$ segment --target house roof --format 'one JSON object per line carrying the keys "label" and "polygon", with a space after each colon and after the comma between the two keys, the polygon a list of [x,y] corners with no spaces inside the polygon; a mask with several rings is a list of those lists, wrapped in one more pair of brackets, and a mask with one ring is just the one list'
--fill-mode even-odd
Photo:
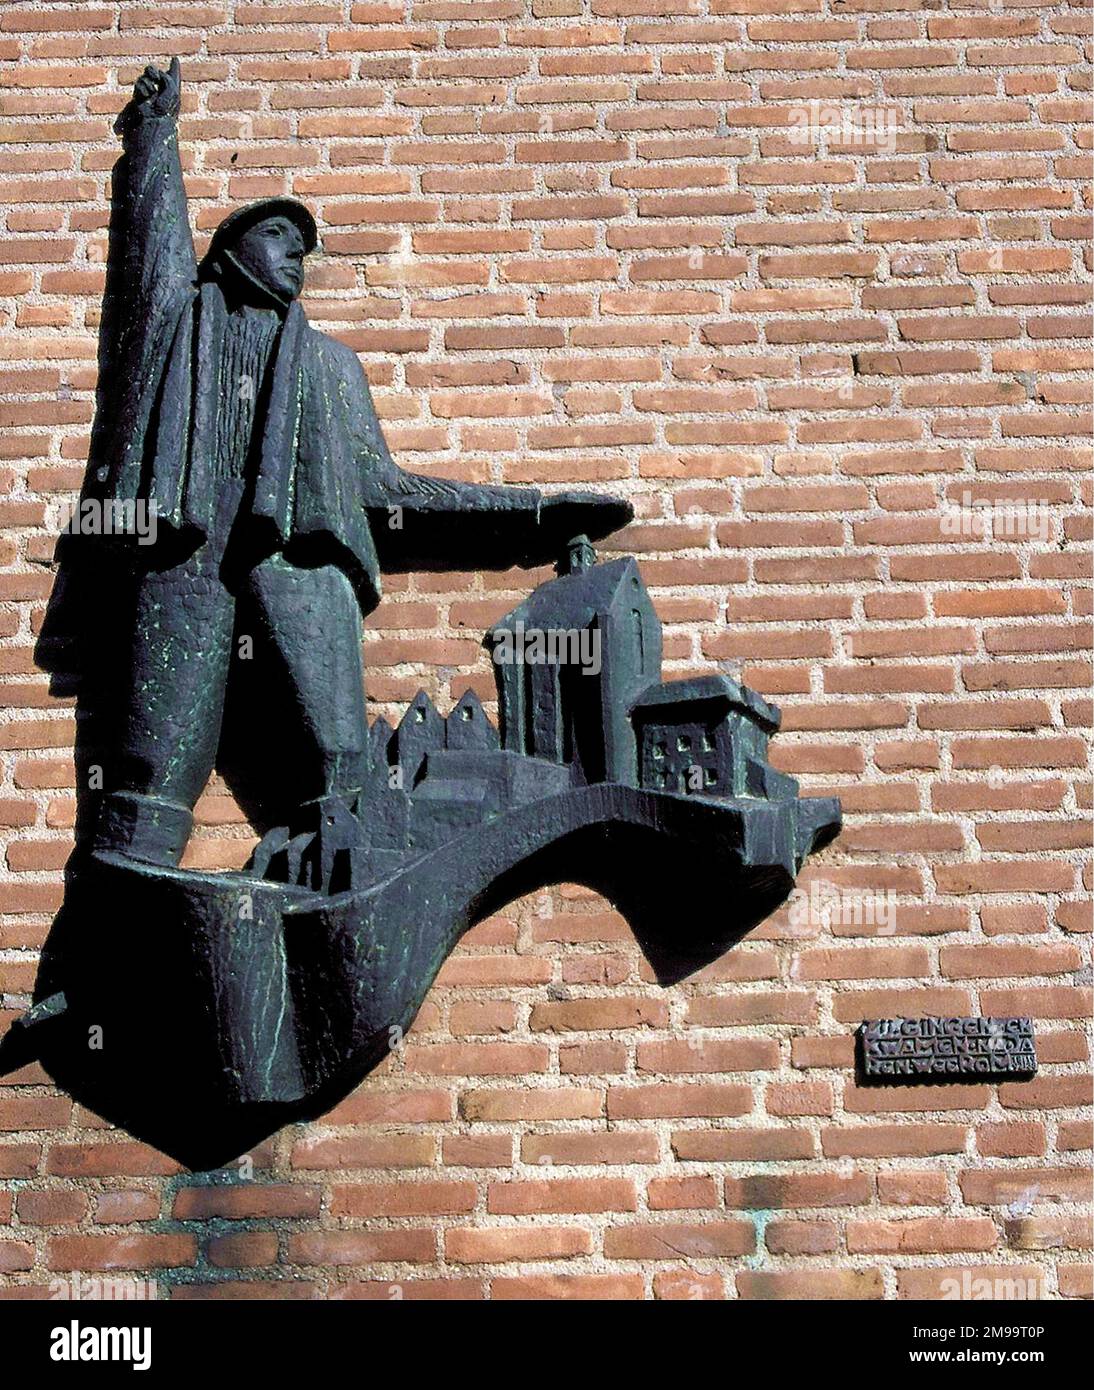
{"label": "house roof", "polygon": [[596,616],[605,612],[613,606],[624,584],[636,581],[635,591],[648,603],[648,597],[634,558],[628,556],[591,567],[583,571],[554,578],[537,587],[528,597],[496,624],[495,628],[509,628],[519,621],[527,628],[581,629],[588,626]]}
{"label": "house roof", "polygon": [[695,707],[695,718],[711,718],[710,706],[714,706],[714,717],[723,713],[719,706],[744,712],[768,732],[775,733],[781,721],[781,713],[777,706],[770,704],[749,688],[723,674],[660,683],[647,688],[633,706],[631,712],[633,717],[679,721],[687,715],[687,706]]}

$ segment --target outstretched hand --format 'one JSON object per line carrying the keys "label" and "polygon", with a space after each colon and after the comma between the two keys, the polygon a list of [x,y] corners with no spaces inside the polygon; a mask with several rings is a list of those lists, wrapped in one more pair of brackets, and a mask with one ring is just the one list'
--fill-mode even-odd
{"label": "outstretched hand", "polygon": [[148,64],[135,83],[132,100],[119,118],[119,127],[123,127],[133,119],[147,115],[159,117],[177,117],[180,109],[181,91],[181,74],[178,56],[172,58],[167,72]]}
{"label": "outstretched hand", "polygon": [[633,509],[630,503],[607,495],[580,491],[567,491],[546,496],[543,500],[540,511],[540,528],[550,534],[559,548],[579,534],[585,534],[592,542],[601,539],[620,529],[633,519]]}

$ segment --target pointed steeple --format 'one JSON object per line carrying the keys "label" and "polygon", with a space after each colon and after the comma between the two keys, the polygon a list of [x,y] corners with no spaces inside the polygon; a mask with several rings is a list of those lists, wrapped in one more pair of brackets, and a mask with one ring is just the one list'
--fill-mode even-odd
{"label": "pointed steeple", "polygon": [[492,750],[499,748],[499,737],[497,731],[488,718],[478,697],[473,690],[467,690],[445,720],[445,748],[450,749]]}
{"label": "pointed steeple", "polygon": [[398,765],[402,772],[402,784],[406,790],[412,789],[426,754],[445,747],[445,724],[426,692],[421,689],[414,698],[400,722],[389,747],[389,762]]}

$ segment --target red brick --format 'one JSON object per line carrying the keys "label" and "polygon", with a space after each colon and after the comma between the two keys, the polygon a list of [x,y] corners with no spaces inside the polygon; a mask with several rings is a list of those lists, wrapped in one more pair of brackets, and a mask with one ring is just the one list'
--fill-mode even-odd
{"label": "red brick", "polygon": [[678,1159],[708,1162],[739,1161],[803,1158],[813,1156],[814,1145],[810,1135],[800,1129],[788,1127],[765,1129],[735,1128],[731,1129],[675,1131],[672,1137],[673,1151]]}
{"label": "red brick", "polygon": [[137,1271],[179,1267],[192,1264],[196,1258],[197,1246],[195,1237],[188,1235],[160,1234],[124,1235],[82,1235],[54,1236],[49,1239],[46,1262],[51,1270],[133,1270]]}
{"label": "red brick", "polygon": [[705,1222],[689,1225],[672,1223],[621,1225],[610,1227],[604,1234],[604,1252],[607,1259],[636,1260],[658,1260],[688,1258],[723,1258],[751,1254],[755,1248],[755,1230],[751,1221],[740,1219],[713,1219]]}
{"label": "red brick", "polygon": [[16,1201],[16,1210],[20,1221],[28,1225],[53,1226],[71,1226],[79,1223],[88,1211],[88,1198],[83,1192],[68,1190],[36,1191],[25,1190],[18,1194]]}
{"label": "red brick", "polygon": [[721,1274],[701,1273],[693,1269],[671,1271],[659,1271],[655,1273],[653,1281],[654,1297],[659,1300],[680,1300],[699,1301],[720,1300],[725,1297],[725,1284]]}
{"label": "red brick", "polygon": [[491,1213],[506,1214],[553,1213],[585,1213],[609,1211],[634,1211],[638,1205],[634,1185],[630,1179],[602,1178],[559,1178],[538,1180],[515,1179],[504,1183],[490,1183],[487,1193],[487,1208]]}
{"label": "red brick", "polygon": [[889,1221],[874,1220],[849,1222],[847,1228],[847,1246],[849,1253],[910,1253],[948,1253],[991,1250],[996,1246],[998,1238],[994,1223],[987,1218],[967,1217],[926,1217]]}
{"label": "red brick", "polygon": [[306,1232],[289,1236],[288,1262],[295,1265],[312,1266],[362,1266],[377,1262],[400,1262],[419,1263],[433,1260],[435,1253],[435,1236],[431,1230],[392,1230],[370,1232],[349,1230]]}
{"label": "red brick", "polygon": [[491,1298],[503,1301],[589,1301],[596,1300],[613,1301],[641,1299],[643,1295],[643,1282],[641,1276],[615,1275],[581,1275],[545,1274],[524,1276],[517,1278],[494,1278],[491,1282]]}
{"label": "red brick", "polygon": [[884,1286],[881,1271],[877,1269],[818,1269],[810,1267],[802,1270],[754,1271],[738,1273],[736,1277],[738,1298],[750,1300],[861,1300],[884,1298]]}
{"label": "red brick", "polygon": [[210,1218],[246,1219],[255,1218],[261,1219],[315,1217],[320,1213],[321,1194],[318,1188],[299,1185],[285,1186],[258,1184],[241,1184],[221,1187],[183,1187],[176,1195],[173,1208],[174,1218],[182,1220],[206,1220]]}
{"label": "red brick", "polygon": [[958,1179],[966,1205],[997,1205],[1031,1201],[1036,1202],[1062,1200],[1082,1202],[1089,1194],[1089,1174],[1082,1169],[1065,1169],[1039,1166],[1035,1168],[984,1169],[962,1173]]}
{"label": "red brick", "polygon": [[566,1258],[588,1254],[592,1248],[592,1233],[586,1229],[552,1226],[473,1229],[450,1228],[444,1234],[446,1258],[459,1263],[498,1263]]}
{"label": "red brick", "polygon": [[740,1178],[726,1178],[724,1188],[726,1205],[733,1208],[760,1209],[776,1209],[856,1206],[868,1202],[873,1194],[873,1182],[867,1174],[845,1177],[833,1174],[804,1172],[784,1175],[756,1174]]}
{"label": "red brick", "polygon": [[897,1295],[899,1299],[928,1300],[963,1298],[1041,1298],[1045,1296],[1045,1272],[1032,1265],[1006,1265],[972,1264],[962,1262],[938,1267],[918,1269],[913,1268],[897,1270]]}

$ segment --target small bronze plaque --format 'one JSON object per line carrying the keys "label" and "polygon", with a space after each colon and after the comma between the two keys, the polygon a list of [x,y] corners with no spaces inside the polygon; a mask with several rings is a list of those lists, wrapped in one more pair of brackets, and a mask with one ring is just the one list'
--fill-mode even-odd
{"label": "small bronze plaque", "polygon": [[1037,1068],[1032,1020],[1024,1017],[905,1018],[865,1020],[858,1031],[860,1074],[865,1081],[904,1082],[977,1079],[1019,1079],[1033,1075]]}

